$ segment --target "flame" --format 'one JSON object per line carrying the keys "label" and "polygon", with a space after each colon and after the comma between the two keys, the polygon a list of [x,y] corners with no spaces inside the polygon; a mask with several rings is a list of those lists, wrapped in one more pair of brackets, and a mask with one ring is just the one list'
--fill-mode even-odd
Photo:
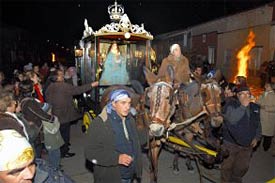
{"label": "flame", "polygon": [[254,42],[255,35],[253,31],[250,31],[247,40],[247,44],[243,47],[241,49],[237,54],[238,62],[238,71],[236,76],[245,76],[247,79],[248,73],[248,61],[250,60],[251,56],[250,57],[249,53],[251,50],[255,45],[255,40]]}

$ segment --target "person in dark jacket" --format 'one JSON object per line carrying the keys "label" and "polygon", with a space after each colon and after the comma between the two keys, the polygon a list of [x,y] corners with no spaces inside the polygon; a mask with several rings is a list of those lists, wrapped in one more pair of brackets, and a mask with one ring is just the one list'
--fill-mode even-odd
{"label": "person in dark jacket", "polygon": [[135,178],[140,179],[142,172],[142,167],[141,144],[139,140],[138,132],[136,126],[135,121],[130,113],[131,99],[129,93],[125,90],[119,89],[113,91],[110,96],[110,102],[103,109],[101,113],[90,125],[85,143],[85,155],[88,160],[94,164],[94,177],[95,183],[131,183]]}
{"label": "person in dark jacket", "polygon": [[223,131],[223,136],[224,142],[223,147],[229,151],[229,157],[223,161],[221,168],[221,182],[224,183],[234,182],[235,183],[242,183],[242,178],[248,170],[252,152],[254,147],[256,146],[261,137],[260,109],[260,107],[256,104],[251,102],[251,95],[248,86],[242,86],[237,89],[237,100],[231,100],[227,101],[223,109],[224,122]]}
{"label": "person in dark jacket", "polygon": [[52,114],[58,117],[59,120],[61,125],[60,128],[60,132],[63,138],[65,143],[61,148],[61,156],[64,157],[71,157],[75,155],[74,153],[70,153],[69,151],[70,137],[70,125],[82,117],[82,116],[75,108],[73,104],[73,96],[76,95],[86,92],[90,90],[94,87],[98,86],[98,82],[92,82],[92,83],[80,86],[74,86],[70,84],[64,82],[64,72],[61,70],[57,70],[54,77],[56,81],[50,84],[46,90],[46,102],[47,102],[52,105]]}
{"label": "person in dark jacket", "polygon": [[30,142],[33,146],[35,150],[36,158],[41,157],[43,146],[43,133],[41,129],[42,129],[42,120],[47,121],[54,121],[55,117],[53,115],[49,115],[47,112],[43,111],[43,105],[47,103],[42,103],[37,99],[33,97],[32,96],[33,88],[33,84],[31,80],[26,80],[19,83],[19,90],[20,92],[18,98],[18,105],[17,109],[16,114],[20,120],[25,123],[25,126],[30,137],[29,140]]}

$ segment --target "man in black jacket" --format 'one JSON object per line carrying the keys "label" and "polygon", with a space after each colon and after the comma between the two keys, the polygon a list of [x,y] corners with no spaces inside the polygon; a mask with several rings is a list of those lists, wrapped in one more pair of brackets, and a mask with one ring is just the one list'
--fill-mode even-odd
{"label": "man in black jacket", "polygon": [[134,178],[141,178],[142,164],[141,147],[135,122],[130,113],[131,103],[131,99],[129,94],[126,90],[121,89],[112,91],[110,97],[110,101],[107,106],[103,109],[101,114],[92,122],[89,128],[87,138],[85,142],[85,155],[88,160],[94,164],[94,175],[95,183],[131,183]]}
{"label": "man in black jacket", "polygon": [[237,89],[237,96],[238,100],[229,100],[225,105],[223,109],[224,120],[223,133],[224,145],[223,147],[230,151],[229,157],[223,161],[222,165],[221,172],[222,183],[230,183],[228,182],[240,183],[242,182],[242,178],[248,170],[252,152],[254,147],[256,146],[261,137],[260,109],[260,107],[256,104],[251,102],[251,95],[248,86],[242,86]]}

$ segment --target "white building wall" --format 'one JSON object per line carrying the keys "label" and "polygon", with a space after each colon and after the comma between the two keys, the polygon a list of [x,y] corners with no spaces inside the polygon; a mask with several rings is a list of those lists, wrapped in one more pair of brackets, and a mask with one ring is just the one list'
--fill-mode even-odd
{"label": "white building wall", "polygon": [[256,9],[251,10],[247,11],[241,13],[226,17],[217,19],[210,22],[204,23],[190,28],[193,36],[202,34],[204,33],[217,31],[219,33],[223,33],[237,30],[241,29],[245,29],[249,27],[253,27],[258,26],[269,24],[269,26],[272,19],[273,8],[268,6],[264,6]]}
{"label": "white building wall", "polygon": [[[237,63],[237,59],[236,57],[237,53],[243,46],[247,44],[247,38],[250,30],[252,30],[255,34],[256,35],[254,40],[256,44],[255,47],[261,47],[263,48],[261,56],[261,63],[264,61],[269,60],[271,53],[270,42],[271,26],[267,25],[263,25],[257,27],[244,29],[233,31],[218,35],[218,42],[217,63],[216,67],[222,69],[227,78],[231,78],[231,74],[234,74],[235,72],[234,68]],[[228,59],[229,58],[225,59],[229,51],[231,55],[230,58],[231,58],[230,63],[228,63]]]}
{"label": "white building wall", "polygon": [[[176,32],[168,33],[164,36],[173,37],[179,34],[183,34],[187,32],[191,32],[190,49],[195,45],[191,45],[193,36],[201,35],[212,32],[218,32],[217,59],[216,66],[225,70],[224,74],[229,76],[234,72],[230,65],[236,65],[236,54],[240,48],[246,44],[246,40],[250,29],[256,34],[255,42],[256,40],[256,47],[262,47],[261,62],[273,59],[273,57],[275,50],[275,24],[272,25],[273,7],[266,5],[261,7],[229,16],[221,18],[192,27],[188,27],[187,29]],[[226,62],[226,57],[228,60],[229,56],[231,60],[230,62]]]}

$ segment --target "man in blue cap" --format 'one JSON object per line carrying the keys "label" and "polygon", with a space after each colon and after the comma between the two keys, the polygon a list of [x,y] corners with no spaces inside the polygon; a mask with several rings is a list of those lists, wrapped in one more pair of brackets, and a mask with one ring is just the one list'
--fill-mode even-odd
{"label": "man in blue cap", "polygon": [[242,177],[245,175],[249,168],[249,164],[252,156],[253,149],[257,144],[261,137],[260,109],[258,105],[252,102],[251,101],[251,94],[249,88],[246,86],[242,86],[237,89],[237,100],[231,100],[226,103],[223,109],[224,122],[223,129],[223,138],[224,142],[223,147],[229,151],[229,157],[224,160],[221,166],[221,183],[242,183]]}
{"label": "man in blue cap", "polygon": [[95,183],[131,183],[135,178],[139,179],[141,178],[142,164],[141,147],[134,119],[130,113],[131,105],[131,100],[130,95],[125,89],[120,89],[112,91],[109,102],[104,108],[101,113],[91,124],[88,130],[88,134],[85,143],[85,155],[88,160],[94,164],[94,175]]}

